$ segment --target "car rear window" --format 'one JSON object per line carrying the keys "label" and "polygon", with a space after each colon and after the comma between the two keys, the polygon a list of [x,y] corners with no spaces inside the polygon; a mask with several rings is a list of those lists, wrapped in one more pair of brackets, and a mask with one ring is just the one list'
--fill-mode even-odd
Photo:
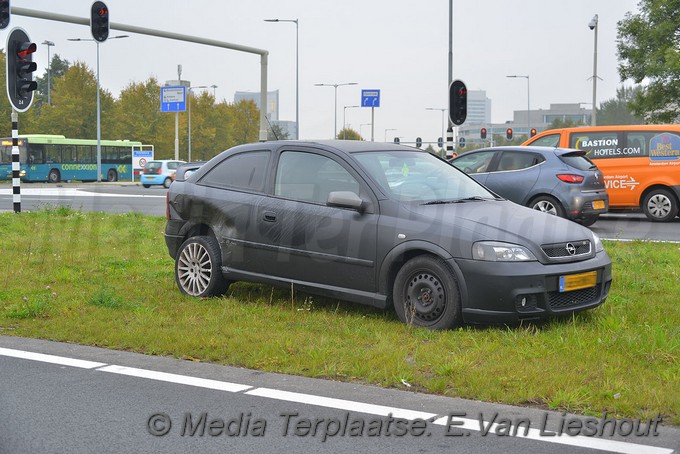
{"label": "car rear window", "polygon": [[579,170],[588,170],[596,168],[596,166],[584,153],[579,151],[565,154],[560,156],[560,160],[566,164]]}
{"label": "car rear window", "polygon": [[151,161],[152,162],[148,162],[145,168],[148,170],[153,170],[158,169],[162,167],[162,163],[161,162]]}

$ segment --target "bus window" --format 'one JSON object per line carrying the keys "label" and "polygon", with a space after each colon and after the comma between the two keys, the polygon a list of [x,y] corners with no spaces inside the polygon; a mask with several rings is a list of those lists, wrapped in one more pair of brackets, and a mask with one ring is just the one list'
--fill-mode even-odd
{"label": "bus window", "polygon": [[593,159],[604,158],[613,158],[622,156],[624,147],[622,142],[619,138],[619,132],[615,131],[609,131],[605,132],[574,132],[570,134],[569,147],[581,150],[586,151],[589,158]]}
{"label": "bus window", "polygon": [[45,144],[29,144],[28,157],[27,163],[32,164],[44,164],[45,156]]}
{"label": "bus window", "polygon": [[61,163],[61,145],[51,144],[46,144],[46,163]]}
{"label": "bus window", "polygon": [[534,146],[559,147],[560,135],[558,132],[557,134],[553,134],[542,137],[538,139],[530,145]]}

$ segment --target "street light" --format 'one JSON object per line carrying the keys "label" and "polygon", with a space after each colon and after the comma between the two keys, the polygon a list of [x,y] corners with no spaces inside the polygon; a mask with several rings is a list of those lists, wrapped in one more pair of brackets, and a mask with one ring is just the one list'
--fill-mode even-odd
{"label": "street light", "polygon": [[213,89],[213,98],[215,98],[215,102],[217,102],[216,97],[216,88],[218,88],[218,86],[214,84],[209,87]]}
{"label": "street light", "polygon": [[299,127],[300,129],[299,120],[299,26],[298,19],[265,19],[265,22],[287,22],[294,23],[296,27],[296,130],[295,139],[299,139]]}
{"label": "street light", "polygon": [[387,142],[387,132],[390,131],[395,131],[398,129],[394,128],[387,128],[389,129],[385,129],[385,135],[384,142]]}
{"label": "street light", "polygon": [[208,86],[202,85],[201,86],[189,87],[187,91],[188,93],[188,150],[187,161],[191,163],[191,100],[193,96],[192,89],[202,89],[209,88]]}
{"label": "street light", "polygon": [[333,140],[337,139],[337,89],[339,86],[358,85],[354,81],[349,83],[345,83],[331,84],[319,83],[314,86],[329,86],[334,87],[335,93],[334,118],[334,131]]}
{"label": "street light", "polygon": [[343,109],[343,140],[346,139],[346,109],[351,108],[359,108],[363,106],[356,105],[354,106],[344,106]]}
{"label": "street light", "polygon": [[[446,125],[446,113],[448,109],[444,108],[426,108],[426,110],[437,110],[442,112],[442,141],[445,141],[446,137],[445,135]],[[442,149],[442,153],[444,156],[441,157],[445,157],[445,151],[443,146]]]}
{"label": "street light", "polygon": [[51,66],[50,57],[50,47],[55,46],[55,43],[51,41],[47,40],[46,40],[42,42],[42,44],[47,46],[48,47],[47,74],[47,89],[48,101],[48,105],[51,105],[51,77],[50,64]]}
{"label": "street light", "polygon": [[[97,75],[97,116],[97,182],[101,182],[101,123],[100,92],[100,81],[99,58],[99,48],[100,42],[93,39],[73,38],[69,39],[69,41],[93,41],[96,43],[97,55],[96,69]],[[108,37],[108,40],[115,39],[126,38],[130,35],[117,35],[119,36]]]}
{"label": "street light", "polygon": [[591,126],[596,126],[596,94],[597,72],[597,46],[598,16],[596,13],[588,25],[591,30],[594,30],[594,52],[593,75],[593,84],[592,105]]}
{"label": "street light", "polygon": [[530,114],[530,101],[529,80],[529,75],[509,75],[505,77],[512,78],[526,78],[527,80],[527,136],[531,135],[530,134],[531,127]]}

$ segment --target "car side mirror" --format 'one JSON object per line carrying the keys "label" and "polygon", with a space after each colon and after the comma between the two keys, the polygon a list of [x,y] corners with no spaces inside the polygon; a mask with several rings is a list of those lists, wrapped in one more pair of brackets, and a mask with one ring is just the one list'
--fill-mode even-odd
{"label": "car side mirror", "polygon": [[355,193],[351,191],[334,191],[330,192],[327,200],[327,206],[329,206],[352,209],[363,213],[363,200]]}

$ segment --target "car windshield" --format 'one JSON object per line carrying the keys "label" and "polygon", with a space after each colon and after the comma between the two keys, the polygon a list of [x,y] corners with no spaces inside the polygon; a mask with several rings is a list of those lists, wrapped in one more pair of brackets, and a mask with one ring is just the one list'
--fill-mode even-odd
{"label": "car windshield", "polygon": [[362,152],[354,155],[358,161],[378,184],[393,198],[402,202],[425,203],[443,203],[470,200],[494,199],[495,196],[479,184],[452,166],[426,152],[408,151],[387,151],[383,152]]}

